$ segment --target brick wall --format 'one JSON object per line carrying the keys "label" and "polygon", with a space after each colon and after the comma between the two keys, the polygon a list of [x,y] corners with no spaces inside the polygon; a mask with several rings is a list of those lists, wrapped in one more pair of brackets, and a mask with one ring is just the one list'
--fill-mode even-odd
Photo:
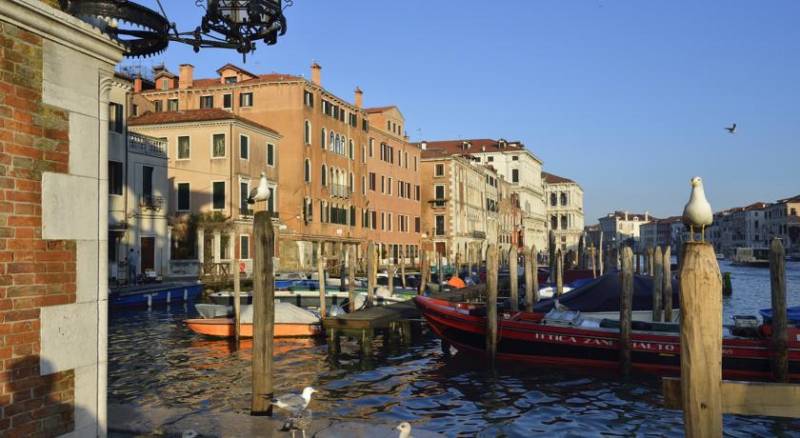
{"label": "brick wall", "polygon": [[0,436],[52,436],[65,433],[73,429],[74,372],[70,370],[40,377],[40,307],[75,302],[76,278],[76,253],[74,241],[41,240],[41,186],[42,172],[68,172],[68,118],[65,112],[42,104],[42,42],[40,37],[9,24],[0,23],[0,173]]}

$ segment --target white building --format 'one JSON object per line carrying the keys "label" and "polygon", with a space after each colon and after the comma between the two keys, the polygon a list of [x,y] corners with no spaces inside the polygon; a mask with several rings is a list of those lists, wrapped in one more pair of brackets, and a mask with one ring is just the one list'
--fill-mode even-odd
{"label": "white building", "polygon": [[164,276],[168,274],[169,260],[168,219],[168,205],[167,152],[164,140],[129,132],[127,126],[128,100],[131,83],[129,79],[117,74],[113,82],[109,100],[109,137],[108,160],[109,186],[108,276],[112,284],[128,282],[128,260],[132,248],[135,255],[135,275]]}
{"label": "white building", "polygon": [[577,253],[578,247],[584,227],[583,191],[579,184],[572,180],[542,171],[544,183],[545,200],[547,207],[548,229],[554,231],[557,244],[564,252],[572,250]]}
{"label": "white building", "polygon": [[619,211],[615,211],[599,219],[600,230],[602,231],[604,248],[611,247],[615,248],[619,245],[628,242],[633,243],[634,247],[640,251],[645,249],[640,244],[640,227],[654,219],[647,212],[640,214]]}

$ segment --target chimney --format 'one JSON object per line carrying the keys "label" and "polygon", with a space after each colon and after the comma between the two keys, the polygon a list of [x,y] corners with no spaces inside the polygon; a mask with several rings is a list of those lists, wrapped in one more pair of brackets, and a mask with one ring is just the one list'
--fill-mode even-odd
{"label": "chimney", "polygon": [[624,220],[626,221],[630,220],[628,218],[628,211],[625,211],[624,214]]}
{"label": "chimney", "polygon": [[426,150],[427,148],[427,143],[426,141],[422,141],[420,144],[422,150]]}
{"label": "chimney", "polygon": [[356,87],[355,92],[355,107],[359,109],[363,107],[363,91],[358,87]]}
{"label": "chimney", "polygon": [[192,87],[193,83],[193,65],[189,64],[181,64],[179,71],[179,88],[184,89]]}
{"label": "chimney", "polygon": [[142,91],[142,79],[140,75],[137,75],[134,79],[133,88],[134,93],[138,93]]}
{"label": "chimney", "polygon": [[321,86],[321,71],[322,67],[316,62],[314,62],[311,67],[312,72],[311,73],[311,78],[313,83],[319,86]]}

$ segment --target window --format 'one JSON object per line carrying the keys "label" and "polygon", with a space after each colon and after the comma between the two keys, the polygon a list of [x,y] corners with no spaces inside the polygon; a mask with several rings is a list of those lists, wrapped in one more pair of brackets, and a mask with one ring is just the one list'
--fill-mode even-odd
{"label": "window", "polygon": [[167,102],[167,110],[170,111],[178,111],[178,99],[168,99]]}
{"label": "window", "polygon": [[518,169],[512,169],[512,182],[514,183],[518,183],[519,181],[519,173]]}
{"label": "window", "polygon": [[517,161],[519,160],[519,156],[517,155],[513,155],[512,157],[512,161]]}
{"label": "window", "polygon": [[313,217],[313,203],[311,199],[309,198],[305,198],[304,203],[304,221],[307,223],[311,222],[311,221]]}
{"label": "window", "polygon": [[275,164],[275,146],[272,144],[267,143],[267,165],[270,166],[274,166]]}
{"label": "window", "polygon": [[357,127],[357,118],[356,114],[352,113],[350,113],[349,116],[349,122],[350,126],[355,127]]}
{"label": "window", "polygon": [[363,119],[362,120],[362,129],[364,132],[368,132],[369,128],[369,123],[367,119],[365,118]]}
{"label": "window", "polygon": [[154,111],[157,112],[162,112],[163,110],[163,102],[160,100],[158,100],[154,102]]}
{"label": "window", "polygon": [[225,208],[225,181],[212,182],[212,199],[213,209],[220,210]]}
{"label": "window", "polygon": [[134,116],[138,116],[138,105],[134,104],[132,106],[132,115]]}
{"label": "window", "polygon": [[362,182],[361,186],[362,190],[361,191],[362,195],[366,195],[366,176],[362,176]]}
{"label": "window", "polygon": [[383,211],[381,214],[381,227],[380,225],[381,230],[385,230],[386,228],[386,215]]}
{"label": "window", "polygon": [[377,228],[377,212],[373,210],[371,213],[371,219],[370,221],[371,227],[374,230],[378,229]]}
{"label": "window", "polygon": [[208,108],[212,108],[214,107],[213,100],[214,102],[214,97],[210,95],[208,96],[201,96],[200,99],[200,107],[201,109]]}
{"label": "window", "polygon": [[392,126],[391,121],[387,121],[387,129],[388,131],[392,131]]}
{"label": "window", "polygon": [[247,202],[249,195],[250,188],[249,187],[249,180],[240,180],[240,188],[239,192],[240,196],[240,206],[239,206],[241,214],[247,214],[248,210],[250,210],[249,205]]}
{"label": "window", "polygon": [[229,77],[225,77],[224,80],[225,84],[232,84],[237,83],[237,77],[235,76],[227,76]]}
{"label": "window", "polygon": [[109,177],[109,194],[116,195],[123,195],[123,163],[114,161],[108,161]]}
{"label": "window", "polygon": [[445,234],[445,221],[444,223],[445,216],[443,215],[436,215],[435,218],[435,235],[440,236]]}
{"label": "window", "polygon": [[413,160],[413,167],[414,171],[417,171],[417,157],[414,157]]}
{"label": "window", "polygon": [[563,192],[560,195],[560,199],[562,207],[567,205],[567,194]]}
{"label": "window", "polygon": [[563,229],[567,229],[568,227],[568,219],[566,215],[562,215],[561,218],[561,228]]}
{"label": "window", "polygon": [[373,191],[377,190],[376,189],[376,174],[373,172],[369,172],[369,189]]}
{"label": "window", "polygon": [[166,78],[161,80],[161,89],[164,90],[168,90],[170,87],[170,79],[169,79]]}
{"label": "window", "polygon": [[226,153],[225,136],[224,134],[213,134],[212,139],[212,158],[220,158],[225,157]]}
{"label": "window", "polygon": [[362,163],[366,163],[367,154],[366,151],[366,146],[362,144],[361,149],[362,154],[361,155],[362,159]]}
{"label": "window", "polygon": [[381,193],[385,193],[385,177],[383,174],[381,177]]}
{"label": "window", "polygon": [[550,202],[551,206],[557,206],[557,197],[556,193],[551,193],[550,198]]}
{"label": "window", "polygon": [[250,240],[249,235],[240,235],[240,242],[239,259],[246,260],[250,259]]}
{"label": "window", "polygon": [[240,107],[249,107],[253,106],[253,95],[252,91],[247,93],[241,93],[240,96]]}
{"label": "window", "polygon": [[391,177],[388,178],[387,193],[388,195],[392,195],[392,192],[393,178]]}
{"label": "window", "polygon": [[108,124],[109,130],[114,132],[121,133],[123,132],[123,124],[124,120],[123,111],[123,106],[119,104],[115,103],[109,103],[109,119]]}
{"label": "window", "polygon": [[307,145],[311,145],[312,143],[312,129],[310,121],[306,120],[304,123],[304,144]]}
{"label": "window", "polygon": [[420,200],[420,187],[421,186],[417,185],[415,187],[415,200],[418,201]]}
{"label": "window", "polygon": [[348,187],[349,189],[349,193],[353,193],[355,188],[354,187],[354,175],[351,171],[349,174],[349,183]]}
{"label": "window", "polygon": [[177,140],[177,159],[182,160],[190,159],[190,136],[179,136]]}
{"label": "window", "polygon": [[304,165],[304,180],[307,184],[311,181],[310,160],[306,158]]}
{"label": "window", "polygon": [[492,162],[494,161],[494,157],[492,156],[488,156],[487,158],[487,162]]}
{"label": "window", "polygon": [[309,107],[313,108],[314,104],[314,97],[312,93],[308,91],[304,91],[304,104]]}
{"label": "window", "polygon": [[190,210],[190,183],[177,183],[177,211],[186,211]]}
{"label": "window", "polygon": [[323,128],[321,128],[321,142],[320,144],[322,149],[325,149],[326,147],[326,130],[323,126]]}
{"label": "window", "polygon": [[269,195],[268,204],[267,208],[269,212],[274,212],[275,210],[276,201],[277,201],[275,194],[275,188],[273,187],[269,187]]}
{"label": "window", "polygon": [[559,229],[558,228],[558,220],[557,216],[553,215],[552,217],[551,215],[551,228],[555,230]]}
{"label": "window", "polygon": [[348,148],[349,154],[349,158],[352,160],[354,160],[354,144],[352,139],[350,139],[349,142],[349,150]]}
{"label": "window", "polygon": [[153,176],[154,168],[150,166],[142,166],[142,196],[146,198],[151,198],[153,194]]}
{"label": "window", "polygon": [[326,186],[327,184],[327,168],[325,164],[324,163],[321,167],[321,184],[322,186]]}
{"label": "window", "polygon": [[438,200],[444,200],[445,198],[445,189],[444,185],[436,185],[435,188],[435,199]]}
{"label": "window", "polygon": [[245,135],[240,135],[240,158],[246,160],[250,159],[249,158],[249,137]]}
{"label": "window", "polygon": [[369,156],[371,159],[374,155],[374,139],[370,138],[369,141]]}
{"label": "window", "polygon": [[226,94],[224,95],[223,96],[223,108],[227,109],[231,109],[232,107],[233,94]]}
{"label": "window", "polygon": [[222,234],[220,238],[219,255],[219,259],[224,260],[228,259],[228,251],[230,243],[230,236],[226,234]]}
{"label": "window", "polygon": [[415,217],[415,232],[419,233],[421,229],[421,222],[420,217]]}
{"label": "window", "polygon": [[388,213],[387,216],[387,227],[388,231],[393,231],[393,217],[392,213]]}
{"label": "window", "polygon": [[444,176],[444,164],[436,164],[435,167],[435,172],[434,176],[439,177]]}

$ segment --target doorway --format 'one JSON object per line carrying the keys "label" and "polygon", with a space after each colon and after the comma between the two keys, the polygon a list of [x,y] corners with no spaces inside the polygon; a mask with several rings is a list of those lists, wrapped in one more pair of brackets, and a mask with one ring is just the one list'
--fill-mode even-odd
{"label": "doorway", "polygon": [[154,270],[155,248],[155,237],[141,237],[140,240],[141,262],[141,273],[144,274],[148,270]]}

